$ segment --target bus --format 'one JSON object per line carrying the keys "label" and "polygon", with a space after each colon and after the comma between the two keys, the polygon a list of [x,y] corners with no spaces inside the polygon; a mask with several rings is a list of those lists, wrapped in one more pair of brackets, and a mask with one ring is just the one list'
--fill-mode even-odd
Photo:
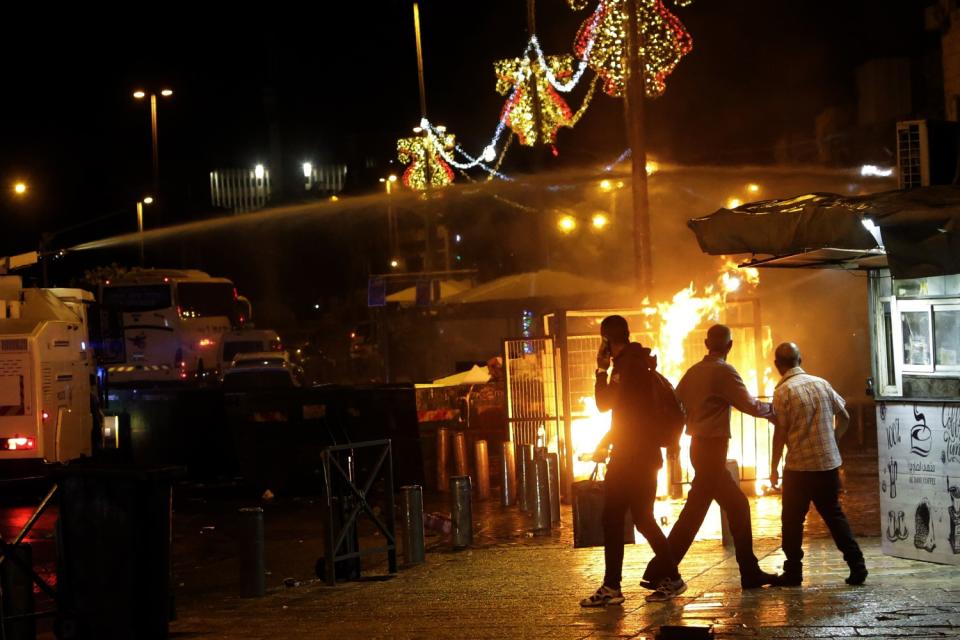
{"label": "bus", "polygon": [[222,336],[231,329],[240,328],[249,319],[249,305],[244,304],[231,281],[194,270],[138,269],[100,286],[100,342],[98,349],[100,365],[106,370],[110,386],[140,383],[185,383],[201,381],[218,368],[218,344]]}

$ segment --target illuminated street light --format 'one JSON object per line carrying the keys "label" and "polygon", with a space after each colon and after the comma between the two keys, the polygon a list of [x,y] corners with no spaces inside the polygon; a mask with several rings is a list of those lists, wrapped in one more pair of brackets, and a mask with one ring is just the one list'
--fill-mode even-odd
{"label": "illuminated street light", "polygon": [[391,182],[392,183],[397,181],[398,179],[398,177],[396,175],[392,174],[388,177],[389,182]]}
{"label": "illuminated street light", "polygon": [[137,218],[137,222],[139,238],[139,250],[140,266],[144,266],[144,252],[143,235],[144,231],[143,212],[143,206],[152,204],[154,200],[152,196],[146,196],[136,203]]}
{"label": "illuminated street light", "polygon": [[738,198],[732,197],[727,200],[726,205],[725,205],[727,209],[733,209],[739,207],[743,202]]}
{"label": "illuminated street light", "polygon": [[27,184],[21,181],[19,181],[14,184],[13,189],[14,193],[18,195],[24,195],[28,189]]}
{"label": "illuminated street light", "polygon": [[751,193],[758,193],[760,190],[760,186],[755,183],[751,183],[747,185],[747,191]]}
{"label": "illuminated street light", "polygon": [[647,176],[652,175],[659,171],[660,166],[658,162],[652,160],[648,160],[645,165]]}
{"label": "illuminated street light", "polygon": [[[157,101],[157,94],[152,91],[149,92],[150,104],[150,117],[151,127],[152,149],[153,177],[153,191],[160,196],[159,181],[158,130]],[[147,90],[139,89],[133,92],[133,97],[138,100],[142,100],[146,98],[148,94]],[[162,88],[159,93],[163,97],[168,98],[173,95],[173,91],[168,88]]]}
{"label": "illuminated street light", "polygon": [[600,189],[604,191],[608,191],[612,189],[612,184],[610,180],[605,179],[600,182]]}
{"label": "illuminated street light", "polygon": [[264,178],[265,172],[264,165],[260,164],[256,164],[254,170],[254,174],[256,179],[260,180]]}
{"label": "illuminated street light", "polygon": [[568,234],[572,232],[576,229],[577,225],[576,219],[570,215],[565,215],[560,217],[557,223],[557,225],[560,231],[566,234]]}
{"label": "illuminated street light", "polygon": [[333,195],[328,199],[332,202],[336,202],[340,200],[339,199],[338,196],[334,195]]}
{"label": "illuminated street light", "polygon": [[399,265],[399,261],[395,259],[392,259],[390,263],[391,268],[397,268]]}
{"label": "illuminated street light", "polygon": [[309,178],[312,176],[313,168],[311,162],[305,162],[302,164],[303,174],[305,178]]}
{"label": "illuminated street light", "polygon": [[150,196],[147,196],[143,198],[142,202],[145,204],[149,205],[153,203],[154,199]]}
{"label": "illuminated street light", "polygon": [[605,228],[609,223],[609,219],[606,214],[600,212],[596,212],[592,217],[591,221],[594,228],[599,231]]}

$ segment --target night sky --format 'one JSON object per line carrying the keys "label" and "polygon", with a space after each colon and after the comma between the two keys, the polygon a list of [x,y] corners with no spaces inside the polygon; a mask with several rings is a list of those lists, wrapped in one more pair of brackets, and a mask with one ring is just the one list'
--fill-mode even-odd
{"label": "night sky", "polygon": [[[170,86],[176,95],[160,104],[160,163],[168,222],[210,215],[206,174],[214,167],[246,167],[267,159],[269,117],[277,121],[287,161],[377,162],[369,185],[353,184],[352,189],[375,188],[375,176],[388,172],[397,139],[420,120],[411,4],[394,0],[365,3],[264,4],[248,8],[221,4],[219,17],[159,4],[156,14],[112,13],[9,15],[0,47],[4,62],[4,90],[0,118],[0,218],[5,229],[0,245],[4,253],[33,249],[39,233],[99,219],[79,232],[85,240],[134,229],[134,202],[150,188],[149,106],[130,97],[134,88]],[[694,49],[667,81],[667,95],[650,105],[647,122],[652,152],[671,160],[717,164],[772,162],[774,141],[785,132],[813,138],[813,118],[826,106],[855,102],[854,68],[868,58],[890,55],[920,56],[937,42],[937,34],[924,34],[922,2],[697,0],[690,7],[672,8],[693,35]],[[526,42],[526,4],[521,0],[482,2],[422,1],[428,112],[433,122],[446,124],[468,149],[480,150],[492,134],[503,100],[494,90],[493,60],[520,55]],[[625,148],[621,102],[601,95],[577,128],[560,132],[557,158],[547,157],[548,167],[609,162]],[[564,0],[540,0],[537,4],[538,31],[546,53],[570,53],[572,38],[588,11],[572,12]],[[515,148],[505,166],[519,172],[530,168],[533,151]],[[27,199],[13,199],[10,185],[19,177],[31,184]]]}

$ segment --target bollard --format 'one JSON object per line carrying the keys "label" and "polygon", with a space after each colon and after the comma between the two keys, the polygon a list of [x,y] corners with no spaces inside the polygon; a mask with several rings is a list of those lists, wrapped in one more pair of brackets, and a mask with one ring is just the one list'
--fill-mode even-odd
{"label": "bollard", "polygon": [[561,520],[560,503],[561,503],[560,496],[559,459],[558,454],[554,453],[548,453],[546,457],[548,474],[548,483],[550,502],[551,525],[555,526],[560,524]]}
{"label": "bollard", "polygon": [[542,455],[538,455],[535,460],[530,462],[532,466],[531,485],[532,489],[531,504],[532,526],[534,533],[539,534],[549,533],[551,526],[551,514],[548,465],[546,457]]}
{"label": "bollard", "polygon": [[240,569],[241,597],[249,598],[256,597],[263,597],[265,593],[264,533],[263,511],[260,507],[240,508]]}
{"label": "bollard", "polygon": [[518,481],[517,496],[517,501],[521,509],[526,512],[530,510],[529,501],[529,487],[532,481],[532,477],[529,464],[533,457],[533,445],[520,445],[520,456],[517,462]]}
{"label": "bollard", "polygon": [[532,512],[535,507],[536,483],[536,461],[537,455],[535,449],[531,458],[525,461],[527,468],[527,472],[526,498],[526,512]]}
{"label": "bollard", "polygon": [[437,490],[441,492],[447,491],[449,483],[448,465],[448,461],[450,446],[450,430],[442,427],[437,429],[436,446],[436,451],[437,473],[436,477],[437,481]]}
{"label": "bollard", "polygon": [[470,475],[469,473],[466,434],[460,430],[455,433],[454,444],[455,466],[457,475],[466,476]]}
{"label": "bollard", "polygon": [[[721,509],[721,533],[722,545],[726,547],[733,546],[734,542],[726,512]],[[737,461],[729,458],[726,462],[726,469],[738,487],[740,483],[739,472],[739,467]]]}
{"label": "bollard", "polygon": [[453,549],[462,549],[472,546],[473,540],[471,493],[471,480],[469,476],[459,475],[450,478],[452,532],[451,530],[452,545]]}
{"label": "bollard", "polygon": [[[33,579],[25,567],[32,567],[32,551],[29,544],[21,544],[7,548],[6,553],[10,556],[15,556],[19,563],[8,556],[0,566],[0,636],[6,640],[36,640],[36,619],[29,616],[34,613]],[[3,617],[11,618],[17,616],[26,616],[10,622],[4,622]]]}
{"label": "bollard", "polygon": [[682,468],[680,462],[680,451],[679,447],[668,447],[666,458],[666,472],[668,495],[670,499],[678,499],[683,497],[682,474]]}
{"label": "bollard", "polygon": [[510,441],[502,442],[501,475],[500,479],[501,485],[501,489],[500,493],[502,506],[510,506],[514,504],[516,500],[516,492],[517,482],[515,452],[514,442]]}
{"label": "bollard", "polygon": [[425,552],[424,519],[422,489],[419,485],[401,486],[401,512],[403,529],[404,555],[405,564],[412,565],[425,562]]}
{"label": "bollard", "polygon": [[477,499],[482,501],[489,499],[490,489],[489,466],[489,460],[487,444],[486,440],[477,440],[475,443],[475,473],[477,488]]}

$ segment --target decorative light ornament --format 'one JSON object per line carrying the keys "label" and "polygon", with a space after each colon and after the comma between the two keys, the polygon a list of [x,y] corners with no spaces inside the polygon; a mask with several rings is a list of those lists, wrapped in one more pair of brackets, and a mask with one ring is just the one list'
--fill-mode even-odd
{"label": "decorative light ornament", "polygon": [[[532,146],[538,143],[551,144],[555,142],[557,130],[562,126],[572,126],[573,113],[567,104],[550,83],[544,69],[540,64],[532,65],[528,56],[496,61],[494,66],[497,77],[496,90],[502,95],[512,92],[502,111],[501,120],[514,131],[522,145]],[[561,81],[573,75],[573,60],[571,56],[547,56],[546,64],[554,77]],[[540,108],[540,131],[538,136],[536,107],[531,84],[535,85]]]}
{"label": "decorative light ornament", "polygon": [[[409,165],[402,175],[402,181],[409,188],[422,191],[428,188],[438,188],[450,184],[454,179],[453,170],[444,158],[446,150],[452,150],[455,146],[454,135],[433,127],[424,118],[420,136],[399,139],[397,143],[398,159],[404,164]],[[427,179],[429,172],[429,186]]]}
{"label": "decorative light ornament", "polygon": [[[599,0],[594,13],[581,26],[574,43],[575,54],[589,65],[602,79],[604,92],[617,98],[624,95],[626,78],[624,64],[627,54],[629,18],[627,8],[627,2],[637,1],[637,19],[642,46],[640,51],[644,62],[645,90],[647,97],[657,97],[665,91],[665,80],[684,56],[692,50],[692,38],[678,18],[667,9],[662,0]],[[582,0],[567,0],[572,8],[581,8],[584,4]],[[678,6],[686,6],[690,0],[675,1]]]}

